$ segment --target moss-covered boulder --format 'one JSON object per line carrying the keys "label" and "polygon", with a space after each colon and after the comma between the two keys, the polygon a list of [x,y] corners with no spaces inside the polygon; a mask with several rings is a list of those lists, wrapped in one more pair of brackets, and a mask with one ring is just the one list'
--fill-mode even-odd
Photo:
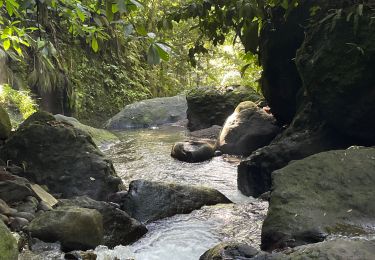
{"label": "moss-covered boulder", "polygon": [[218,191],[211,188],[182,185],[172,183],[154,182],[143,180],[135,180],[130,183],[128,193],[122,200],[122,209],[130,214],[130,216],[144,223],[153,221],[178,214],[186,214],[200,208],[205,205],[213,205],[221,203],[231,203],[231,201]]}
{"label": "moss-covered boulder", "polygon": [[273,185],[270,202],[270,207],[262,229],[262,250],[272,250],[278,248],[290,247],[322,241],[329,235],[360,236],[374,233],[371,227],[375,225],[375,205],[373,201],[375,194],[375,148],[352,147],[346,150],[329,151],[314,155],[302,160],[291,163],[287,166],[273,173]]}
{"label": "moss-covered boulder", "polygon": [[51,211],[40,211],[35,218],[30,224],[28,228],[31,236],[35,237],[47,242],[53,242],[60,241],[63,249],[67,251],[72,250],[83,250],[92,249],[103,243],[103,219],[101,214],[97,210],[77,207],[62,207]]}
{"label": "moss-covered boulder", "polygon": [[8,114],[4,108],[0,106],[0,140],[4,140],[8,138],[12,129],[10,119]]}
{"label": "moss-covered boulder", "polygon": [[149,99],[137,102],[126,106],[123,110],[107,121],[104,128],[115,130],[138,128],[146,128],[175,122],[186,119],[186,112],[187,108],[186,101],[186,97],[180,94],[179,96]]}
{"label": "moss-covered boulder", "polygon": [[358,6],[352,4],[347,8],[341,9],[341,16],[335,16],[330,19],[326,19],[324,23],[318,23],[309,30],[306,38],[296,57],[298,67],[307,94],[317,107],[322,117],[330,125],[340,132],[363,141],[369,144],[375,144],[375,121],[372,117],[375,113],[375,74],[373,73],[375,65],[375,28],[372,24],[374,11],[365,5],[361,14],[350,15],[356,12]]}
{"label": "moss-covered boulder", "polygon": [[17,260],[18,258],[18,247],[16,239],[13,237],[9,230],[3,222],[4,221],[0,220],[0,259],[9,260]]}
{"label": "moss-covered boulder", "polygon": [[134,242],[144,235],[147,231],[146,227],[138,221],[132,218],[125,212],[116,207],[112,204],[101,201],[97,201],[93,200],[86,196],[82,196],[67,200],[67,199],[60,200],[58,206],[66,207],[67,206],[76,206],[84,208],[94,209],[98,211],[102,214],[103,220],[103,229],[104,235],[103,244],[107,246],[112,248],[118,245],[126,245],[130,243]]}
{"label": "moss-covered boulder", "polygon": [[187,95],[187,103],[188,107],[187,111],[188,127],[190,131],[193,131],[211,127],[213,125],[217,125],[222,126],[227,118],[234,110],[238,104],[244,101],[253,101],[255,102],[260,100],[261,96],[255,92],[251,87],[239,87],[223,89],[211,88],[204,88],[202,87],[191,90]]}
{"label": "moss-covered boulder", "polygon": [[5,161],[10,160],[15,164],[23,166],[24,170],[16,173],[35,183],[42,185],[46,185],[51,193],[63,198],[86,195],[98,200],[105,200],[109,194],[117,192],[121,180],[116,174],[112,164],[98,149],[91,137],[86,133],[66,124],[56,121],[54,117],[48,113],[38,112],[27,119],[12,136],[0,150],[0,157]]}
{"label": "moss-covered boulder", "polygon": [[54,114],[55,120],[69,124],[70,124],[76,128],[81,130],[84,131],[90,135],[97,146],[103,148],[108,147],[108,145],[118,142],[119,142],[119,138],[115,135],[107,130],[95,128],[81,123],[75,118],[66,116],[59,114],[55,115]]}
{"label": "moss-covered boulder", "polygon": [[246,244],[234,242],[223,242],[208,250],[198,259],[201,260],[216,260],[239,259],[250,259],[256,256],[260,252],[256,249]]}
{"label": "moss-covered boulder", "polygon": [[250,101],[246,101],[239,104],[236,108],[233,114],[228,117],[217,141],[217,149],[226,154],[241,155],[247,156],[257,149],[269,144],[276,135],[280,132],[280,128],[277,126],[276,121],[273,116],[267,113],[256,105],[256,104]]}

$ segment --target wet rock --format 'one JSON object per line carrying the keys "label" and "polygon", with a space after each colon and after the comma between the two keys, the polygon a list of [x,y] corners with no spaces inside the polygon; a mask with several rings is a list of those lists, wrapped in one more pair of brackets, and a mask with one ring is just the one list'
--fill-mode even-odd
{"label": "wet rock", "polygon": [[186,113],[187,105],[185,96],[180,95],[180,96],[160,98],[145,100],[128,105],[120,112],[105,123],[105,129],[114,129],[116,130],[134,128],[144,128],[161,125],[168,123],[172,123],[186,119]]}
{"label": "wet rock", "polygon": [[266,146],[255,151],[248,157],[242,160],[238,168],[238,172],[237,181],[239,190],[245,195],[257,197],[271,189],[271,173],[276,170],[286,166],[290,161],[302,159],[313,154],[329,150],[346,148],[350,145],[351,140],[344,137],[328,127],[325,123],[320,120],[320,115],[313,111],[311,104],[307,104],[298,114],[291,125],[282,133],[273,140],[270,145]]}
{"label": "wet rock", "polygon": [[249,87],[236,87],[230,90],[213,88],[201,88],[196,88],[189,92],[186,98],[188,106],[187,112],[188,124],[188,130],[193,131],[208,128],[214,125],[222,126],[227,118],[234,110],[238,104],[244,101],[259,101],[261,98],[254,90]]}
{"label": "wet rock", "polygon": [[35,197],[30,196],[28,197],[27,197],[25,201],[19,203],[16,207],[17,211],[22,212],[26,212],[34,215],[34,214],[37,210],[39,202],[38,201]]}
{"label": "wet rock", "polygon": [[202,139],[209,139],[216,140],[219,136],[222,129],[222,126],[214,125],[212,126],[204,129],[198,130],[191,132],[188,134],[190,137]]}
{"label": "wet rock", "polygon": [[27,119],[0,150],[0,157],[6,160],[10,160],[14,163],[20,165],[24,165],[25,171],[22,175],[35,183],[47,186],[50,192],[56,194],[60,193],[62,197],[67,198],[82,195],[87,195],[95,199],[101,200],[105,200],[108,195],[118,191],[118,187],[121,182],[120,178],[116,175],[112,163],[104,157],[93,142],[91,137],[85,133],[72,127],[55,120],[53,116],[47,113],[41,112],[37,112]]}
{"label": "wet rock", "polygon": [[29,224],[29,220],[26,219],[21,217],[11,217],[9,220],[9,225],[12,231],[19,231],[23,230],[23,228]]}
{"label": "wet rock", "polygon": [[97,146],[103,146],[101,147],[107,146],[112,143],[116,143],[119,142],[119,138],[107,130],[95,128],[81,123],[75,118],[71,117],[69,117],[59,114],[55,115],[54,116],[57,121],[58,121],[66,123],[71,125],[78,129],[82,130],[90,135]]}
{"label": "wet rock", "polygon": [[47,242],[53,242],[60,241],[64,250],[85,250],[94,248],[103,242],[103,222],[102,215],[97,210],[77,207],[63,207],[65,208],[60,208],[50,211],[40,212],[30,224],[28,228],[32,237],[38,238]]}
{"label": "wet rock", "polygon": [[[305,41],[297,53],[296,61],[307,95],[313,100],[323,119],[337,131],[350,137],[358,139],[368,144],[375,145],[375,122],[372,118],[375,112],[375,90],[374,85],[375,75],[373,71],[375,64],[375,28],[371,26],[372,14],[369,7],[365,7],[360,19],[356,22],[348,22],[346,18],[353,9],[350,3],[348,8],[341,8],[343,15],[332,24],[331,20],[324,23],[319,23],[307,32]],[[326,30],[327,26],[331,26],[331,30]]]}
{"label": "wet rock", "polygon": [[358,239],[354,240],[344,239],[333,239],[335,240],[326,241],[314,244],[304,246],[300,246],[292,249],[289,249],[281,253],[266,254],[262,254],[258,256],[250,259],[259,260],[284,260],[307,259],[339,259],[362,260],[370,260],[374,259],[375,251],[375,240]]}
{"label": "wet rock", "polygon": [[64,206],[77,206],[85,208],[96,209],[102,214],[103,220],[104,239],[103,241],[104,245],[112,248],[118,245],[126,245],[130,243],[134,242],[144,235],[147,231],[146,227],[138,221],[132,218],[125,212],[116,207],[109,203],[98,201],[93,200],[86,196],[79,197],[69,200],[60,200],[59,205]]}
{"label": "wet rock", "polygon": [[1,199],[0,200],[0,214],[6,215],[10,215],[12,211],[12,209],[8,206],[6,202]]}
{"label": "wet rock", "polygon": [[184,142],[178,142],[173,145],[171,153],[171,156],[181,161],[189,162],[191,163],[200,162],[211,159],[214,155],[215,150],[214,146],[206,142],[202,141],[186,141]]}
{"label": "wet rock", "polygon": [[24,178],[8,174],[3,176],[7,178],[2,178],[3,180],[4,181],[0,180],[0,198],[6,202],[9,203],[22,201],[28,197],[34,195],[32,191],[29,186],[30,184],[28,180]]}
{"label": "wet rock", "polygon": [[0,257],[5,260],[17,260],[18,258],[18,251],[17,242],[10,232],[9,230],[1,220],[0,222]]}
{"label": "wet rock", "polygon": [[35,214],[27,212],[17,212],[10,215],[13,217],[17,217],[25,219],[29,221],[31,221],[35,218]]}
{"label": "wet rock", "polygon": [[239,259],[237,260],[244,259],[250,259],[258,254],[259,252],[258,250],[246,244],[239,243],[235,242],[225,242],[219,244],[205,252],[199,259],[200,260],[218,260]]}
{"label": "wet rock", "polygon": [[280,128],[276,125],[276,121],[273,116],[267,113],[256,105],[256,104],[250,101],[246,101],[239,104],[232,115],[230,115],[226,121],[218,139],[216,148],[223,152],[224,154],[241,155],[247,156],[257,149],[269,144],[276,135],[280,132]]}
{"label": "wet rock", "polygon": [[152,182],[144,180],[135,180],[130,183],[127,196],[124,198],[121,206],[130,216],[144,223],[154,221],[163,218],[172,216],[176,214],[186,214],[205,205],[213,205],[221,203],[231,203],[231,201],[218,191],[214,189],[201,187],[197,187],[168,183],[156,182]]}
{"label": "wet rock", "polygon": [[372,232],[369,228],[375,224],[375,205],[372,201],[375,195],[374,187],[375,183],[375,149],[354,147],[346,150],[330,151],[314,155],[302,160],[291,163],[287,166],[273,173],[273,185],[270,202],[270,207],[262,229],[262,250],[272,250],[277,248],[292,247],[309,243],[319,242],[329,235],[359,236]]}

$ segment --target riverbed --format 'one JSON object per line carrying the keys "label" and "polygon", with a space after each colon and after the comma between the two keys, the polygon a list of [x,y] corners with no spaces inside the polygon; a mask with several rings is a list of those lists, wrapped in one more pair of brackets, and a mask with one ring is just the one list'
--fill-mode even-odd
{"label": "riverbed", "polygon": [[118,175],[122,178],[126,188],[132,180],[141,179],[211,187],[217,189],[234,202],[234,204],[204,207],[189,214],[177,215],[148,224],[149,232],[142,238],[130,246],[118,246],[112,250],[102,246],[98,247],[95,252],[100,260],[114,259],[161,260],[165,259],[176,260],[195,260],[208,249],[223,241],[238,241],[247,243],[259,249],[260,242],[261,226],[267,212],[268,203],[260,200],[243,196],[237,189],[237,168],[238,158],[232,157],[216,157],[209,161],[193,164],[177,161],[170,156],[171,147],[176,142],[186,139],[186,129],[180,126],[167,126],[160,128],[124,131],[115,133],[120,137],[121,142],[113,146],[104,152],[113,162]]}

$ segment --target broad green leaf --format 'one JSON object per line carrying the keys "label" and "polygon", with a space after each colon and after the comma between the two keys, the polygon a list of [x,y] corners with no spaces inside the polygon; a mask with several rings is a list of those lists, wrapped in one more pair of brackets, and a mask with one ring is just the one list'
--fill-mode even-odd
{"label": "broad green leaf", "polygon": [[93,37],[91,42],[91,46],[94,52],[98,52],[99,47],[98,44],[97,39],[94,37]]}
{"label": "broad green leaf", "polygon": [[11,44],[9,39],[6,39],[3,43],[4,50],[7,51],[10,47]]}
{"label": "broad green leaf", "polygon": [[139,2],[135,0],[130,0],[128,1],[136,6],[136,7],[141,8],[144,6]]}
{"label": "broad green leaf", "polygon": [[136,29],[137,33],[142,36],[147,36],[147,31],[144,26],[137,26]]}
{"label": "broad green leaf", "polygon": [[156,65],[160,63],[160,56],[156,46],[153,44],[151,44],[149,48],[147,56],[147,60],[148,64],[152,65]]}
{"label": "broad green leaf", "polygon": [[85,16],[84,12],[83,12],[78,8],[77,7],[76,12],[79,18],[82,22],[84,22],[86,17]]}
{"label": "broad green leaf", "polygon": [[114,16],[113,12],[112,11],[112,0],[107,0],[106,3],[106,14],[108,21],[112,21]]}
{"label": "broad green leaf", "polygon": [[170,48],[164,44],[162,43],[155,43],[155,46],[161,59],[165,61],[169,61],[170,57],[169,51],[170,53]]}

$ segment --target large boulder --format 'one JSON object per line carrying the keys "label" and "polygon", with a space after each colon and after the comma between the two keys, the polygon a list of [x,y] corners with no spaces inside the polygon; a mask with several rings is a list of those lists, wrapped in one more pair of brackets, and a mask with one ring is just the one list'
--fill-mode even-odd
{"label": "large boulder", "polygon": [[207,143],[209,142],[201,141],[186,141],[182,142],[178,142],[174,144],[171,151],[171,155],[172,157],[181,161],[193,163],[205,161],[212,158],[214,155],[215,150],[214,145]]}
{"label": "large boulder", "polygon": [[4,140],[8,138],[10,134],[12,128],[11,126],[11,122],[8,114],[5,109],[1,106],[0,107],[0,140]]}
{"label": "large boulder", "polygon": [[188,107],[187,111],[188,127],[190,131],[194,131],[210,127],[213,125],[217,125],[222,126],[227,118],[234,110],[238,104],[244,101],[258,101],[262,98],[251,87],[237,87],[235,88],[222,89],[212,88],[199,88],[191,90],[186,96]]}
{"label": "large boulder", "polygon": [[270,202],[270,207],[262,229],[262,250],[272,250],[277,248],[292,247],[309,243],[319,242],[329,235],[357,236],[372,233],[371,227],[375,225],[375,205],[373,201],[375,194],[374,186],[375,182],[375,148],[365,148],[353,147],[346,150],[330,151],[314,155],[302,160],[291,163],[287,166],[273,173],[273,185]]}
{"label": "large boulder", "polygon": [[130,217],[127,213],[123,211],[111,204],[105,202],[92,200],[92,199],[86,196],[78,197],[68,200],[66,199],[60,200],[59,205],[63,207],[70,206],[78,206],[84,208],[94,209],[100,212],[103,218],[103,222],[104,236],[103,244],[107,246],[112,248],[118,245],[126,245],[136,241],[141,237],[147,232],[147,228],[142,224],[138,221]]}
{"label": "large boulder", "polygon": [[3,222],[4,221],[0,220],[0,259],[9,260],[17,260],[18,258],[18,247],[16,239],[14,238],[9,230]]}
{"label": "large boulder", "polygon": [[257,149],[269,144],[276,135],[280,132],[280,128],[276,125],[276,121],[273,116],[269,114],[259,107],[254,103],[250,101],[246,101],[239,104],[232,115],[227,119],[221,132],[217,142],[217,149],[226,154],[241,155],[247,156]]}
{"label": "large boulder", "polygon": [[299,160],[316,153],[335,149],[346,148],[351,144],[350,140],[342,137],[341,135],[327,127],[324,122],[319,122],[320,118],[319,114],[313,113],[312,109],[309,105],[300,111],[291,125],[282,133],[273,140],[270,145],[266,146],[255,151],[248,157],[242,160],[238,167],[237,184],[240,191],[245,195],[257,197],[271,189],[271,173],[275,170],[279,169],[285,166],[292,160]]}
{"label": "large boulder", "polygon": [[375,84],[375,75],[373,71],[375,64],[375,29],[372,25],[373,13],[365,4],[362,14],[351,15],[354,7],[344,8],[341,15],[326,19],[323,23],[319,23],[308,32],[305,40],[296,57],[298,67],[307,94],[312,100],[321,114],[322,118],[339,132],[358,139],[368,144],[375,145],[375,121],[372,117],[375,113]]}
{"label": "large boulder", "polygon": [[54,210],[44,212],[40,211],[36,218],[32,221],[28,227],[31,236],[47,242],[53,242],[60,241],[63,249],[67,251],[72,250],[83,250],[92,249],[103,243],[103,219],[101,214],[97,210],[77,207],[62,207]]}
{"label": "large boulder", "polygon": [[214,189],[201,187],[197,187],[168,183],[156,182],[152,182],[144,180],[135,180],[130,183],[127,195],[123,198],[122,205],[123,210],[129,213],[131,217],[135,218],[142,222],[151,222],[163,218],[172,216],[176,214],[186,214],[205,205],[213,205],[221,203],[231,203],[231,201],[218,191]]}
{"label": "large boulder", "polygon": [[56,121],[52,115],[42,112],[37,112],[27,119],[12,136],[0,150],[0,157],[5,161],[9,160],[15,164],[22,165],[24,170],[18,173],[19,174],[35,183],[47,186],[50,192],[64,198],[68,198],[76,196],[87,195],[96,200],[105,200],[110,193],[117,192],[121,180],[116,174],[112,164],[98,149],[88,134],[66,124]]}
{"label": "large boulder", "polygon": [[97,146],[102,147],[106,146],[111,143],[114,143],[119,142],[119,138],[115,135],[107,130],[95,128],[81,123],[75,118],[74,117],[70,117],[59,114],[55,115],[54,116],[57,121],[58,121],[66,123],[71,125],[78,129],[82,130],[90,135]]}
{"label": "large boulder", "polygon": [[258,250],[246,244],[234,242],[223,242],[210,249],[203,254],[199,259],[200,260],[218,260],[239,259],[250,259],[255,256],[259,254]]}
{"label": "large boulder", "polygon": [[107,121],[104,128],[109,129],[117,130],[133,128],[145,128],[175,122],[186,119],[186,114],[187,106],[186,97],[182,95],[173,97],[157,98],[140,101],[126,106],[123,110]]}

